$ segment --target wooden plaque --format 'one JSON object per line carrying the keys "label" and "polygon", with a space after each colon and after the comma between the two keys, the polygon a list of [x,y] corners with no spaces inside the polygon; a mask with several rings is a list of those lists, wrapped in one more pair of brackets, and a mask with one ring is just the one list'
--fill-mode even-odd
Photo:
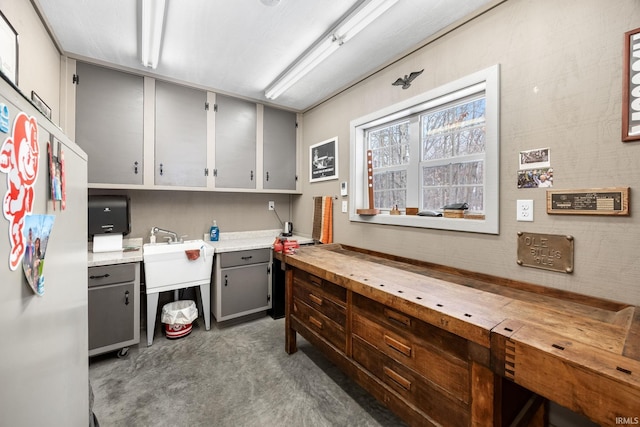
{"label": "wooden plaque", "polygon": [[621,216],[629,216],[629,187],[615,187],[613,188],[585,189],[575,190],[547,190],[547,214],[553,214],[596,215]]}
{"label": "wooden plaque", "polygon": [[574,240],[572,236],[568,235],[558,235],[518,232],[517,264],[522,266],[531,267],[560,272],[567,273],[573,273],[574,247]]}

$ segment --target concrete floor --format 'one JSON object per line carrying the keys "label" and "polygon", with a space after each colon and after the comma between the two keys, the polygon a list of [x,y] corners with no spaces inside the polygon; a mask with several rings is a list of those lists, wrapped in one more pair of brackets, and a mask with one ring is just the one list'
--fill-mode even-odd
{"label": "concrete floor", "polygon": [[284,319],[275,320],[266,316],[255,320],[220,328],[213,324],[210,331],[206,331],[201,318],[194,322],[193,332],[189,336],[175,340],[165,339],[159,323],[152,347],[146,347],[146,335],[141,333],[140,346],[131,348],[126,358],[117,358],[113,352],[90,359],[89,375],[95,397],[94,410],[101,427],[122,426],[174,426],[257,427],[286,426],[297,427],[372,426],[405,426],[401,421],[329,362],[311,345],[299,336],[297,354],[287,355],[284,349]]}

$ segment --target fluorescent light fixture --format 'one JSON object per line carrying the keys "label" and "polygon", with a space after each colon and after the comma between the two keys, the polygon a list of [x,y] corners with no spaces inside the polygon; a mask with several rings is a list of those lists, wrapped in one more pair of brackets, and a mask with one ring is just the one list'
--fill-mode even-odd
{"label": "fluorescent light fixture", "polygon": [[142,11],[141,40],[141,52],[142,64],[153,69],[157,67],[159,59],[163,29],[163,24],[165,16],[165,0],[142,0]]}
{"label": "fluorescent light fixture", "polygon": [[339,23],[328,37],[324,37],[308,50],[308,52],[299,58],[273,83],[265,90],[265,98],[274,100],[288,89],[346,42],[351,39],[359,32],[381,15],[399,0],[368,0]]}
{"label": "fluorescent light fixture", "polygon": [[275,99],[279,96],[331,54],[341,46],[333,40],[333,36],[329,36],[314,47],[308,54],[304,56],[292,67],[275,83],[264,92],[267,99]]}
{"label": "fluorescent light fixture", "polygon": [[399,0],[371,0],[366,3],[360,8],[355,11],[350,17],[339,24],[333,34],[339,40],[343,43],[346,42],[352,38],[363,29],[380,16]]}

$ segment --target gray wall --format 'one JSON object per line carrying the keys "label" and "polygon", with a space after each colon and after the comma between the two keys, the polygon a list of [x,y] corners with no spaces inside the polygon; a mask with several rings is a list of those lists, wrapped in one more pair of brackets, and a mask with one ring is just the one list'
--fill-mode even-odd
{"label": "gray wall", "polygon": [[[281,225],[275,213],[268,210],[268,201],[275,201],[275,210],[282,221],[290,221],[290,195],[282,194],[260,194],[184,191],[132,190],[95,190],[89,190],[89,194],[127,194],[131,200],[131,215],[132,229],[129,237],[143,237],[147,243],[150,229],[154,226],[174,231],[181,235],[188,235],[188,239],[202,238],[204,233],[208,232],[214,218],[221,232],[244,231],[271,229],[280,229]],[[157,241],[163,241],[160,235]]]}
{"label": "gray wall", "polygon": [[[525,150],[550,147],[556,189],[570,189],[630,186],[633,192],[640,178],[640,143],[621,143],[621,110],[623,33],[640,26],[640,8],[637,0],[617,0],[610,2],[599,0],[509,0],[418,50],[339,95],[304,114],[302,178],[308,176],[308,146],[335,136],[339,138],[339,180],[311,184],[303,180],[303,196],[293,201],[293,220],[299,232],[311,234],[312,195],[340,195],[339,183],[349,178],[349,121],[497,63],[501,64],[501,100],[500,235],[490,235],[354,223],[334,205],[334,241],[343,243],[639,305],[640,289],[636,284],[640,271],[637,253],[637,233],[640,216],[632,214],[640,208],[640,201],[631,196],[630,217],[556,216],[546,214],[545,189],[517,189],[518,152]],[[567,274],[517,266],[517,231],[573,235],[575,239],[575,273]],[[516,222],[516,199],[534,199],[535,222]],[[407,91],[391,85],[397,77],[425,68],[424,72]]]}

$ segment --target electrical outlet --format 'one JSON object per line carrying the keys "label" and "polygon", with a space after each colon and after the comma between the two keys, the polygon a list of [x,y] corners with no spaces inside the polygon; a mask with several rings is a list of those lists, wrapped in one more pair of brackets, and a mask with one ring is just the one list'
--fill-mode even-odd
{"label": "electrical outlet", "polygon": [[269,201],[268,204],[268,210],[272,211],[275,210],[275,202],[273,201]]}
{"label": "electrical outlet", "polygon": [[342,203],[342,213],[347,213],[348,211],[348,202],[345,200],[343,200]]}
{"label": "electrical outlet", "polygon": [[527,221],[531,222],[534,220],[533,217],[534,212],[533,211],[533,200],[517,200],[517,221]]}

